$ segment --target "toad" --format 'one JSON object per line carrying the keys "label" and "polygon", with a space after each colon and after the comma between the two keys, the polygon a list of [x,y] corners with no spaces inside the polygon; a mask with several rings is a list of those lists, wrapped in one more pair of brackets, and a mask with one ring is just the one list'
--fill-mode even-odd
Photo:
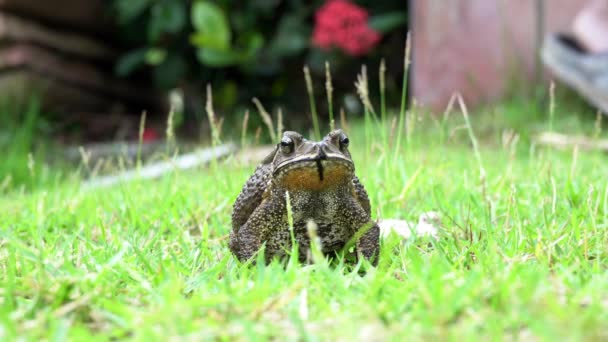
{"label": "toad", "polygon": [[[314,222],[322,253],[329,257],[342,250],[349,241],[355,239],[354,249],[357,256],[363,256],[376,266],[379,247],[379,227],[370,217],[370,202],[367,192],[355,174],[355,166],[349,151],[349,139],[342,130],[338,129],[329,133],[320,141],[309,141],[297,132],[286,131],[274,149],[262,162],[244,185],[233,206],[232,223],[229,246],[234,255],[241,261],[250,260],[264,244],[266,263],[275,257],[284,257],[291,248],[292,234],[298,244],[300,259],[304,261],[310,250],[309,222]],[[288,214],[288,204],[291,209],[291,221]]]}

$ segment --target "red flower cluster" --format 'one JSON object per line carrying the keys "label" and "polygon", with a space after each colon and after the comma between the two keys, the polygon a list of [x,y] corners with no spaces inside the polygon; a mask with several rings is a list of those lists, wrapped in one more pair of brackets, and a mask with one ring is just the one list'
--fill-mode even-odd
{"label": "red flower cluster", "polygon": [[315,15],[315,24],[312,41],[314,45],[322,49],[328,49],[334,46],[340,48],[352,56],[359,56],[364,54],[371,50],[377,43],[380,39],[380,34],[368,26],[368,14],[365,9],[347,0],[329,0],[321,7],[317,11]]}

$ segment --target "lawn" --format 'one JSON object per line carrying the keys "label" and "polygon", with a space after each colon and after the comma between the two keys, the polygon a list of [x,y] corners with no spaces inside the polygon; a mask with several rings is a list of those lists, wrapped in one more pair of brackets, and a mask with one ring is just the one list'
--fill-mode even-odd
{"label": "lawn", "polygon": [[382,242],[379,267],[329,265],[326,261],[304,266],[292,261],[252,266],[239,264],[227,248],[232,203],[255,166],[231,157],[192,171],[176,171],[159,180],[134,182],[104,189],[84,190],[73,180],[24,192],[13,191],[0,198],[0,339],[63,340],[115,339],[156,340],[256,339],[327,340],[531,339],[548,340],[608,340],[608,156],[597,152],[568,149],[559,151],[533,144],[532,133],[550,128],[561,132],[605,136],[594,122],[595,114],[573,113],[558,104],[555,116],[536,112],[533,106],[515,101],[471,113],[471,127],[457,111],[444,121],[415,112],[400,140],[390,124],[350,120],[347,130],[358,175],[370,194],[374,218],[401,218],[414,221],[423,212],[434,210],[441,213],[443,225],[438,241],[417,237],[404,241],[395,235]]}

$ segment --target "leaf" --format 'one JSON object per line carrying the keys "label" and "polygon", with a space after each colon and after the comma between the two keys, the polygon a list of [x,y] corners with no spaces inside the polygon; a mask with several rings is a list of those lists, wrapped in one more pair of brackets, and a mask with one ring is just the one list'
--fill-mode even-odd
{"label": "leaf", "polygon": [[169,89],[176,86],[179,81],[186,75],[187,66],[183,56],[176,53],[167,54],[167,58],[163,62],[153,69],[154,75],[155,83],[160,87],[164,89]]}
{"label": "leaf", "polygon": [[223,50],[206,47],[200,48],[197,53],[199,61],[205,65],[211,67],[225,67],[245,63],[252,59],[263,45],[263,36],[259,33],[253,33],[245,38],[245,43],[246,47],[244,50],[230,49]]}
{"label": "leaf", "polygon": [[246,56],[246,58],[251,58],[255,56],[255,55],[263,45],[264,43],[264,38],[262,34],[258,32],[254,32],[246,37],[246,50],[244,53]]}
{"label": "leaf", "polygon": [[148,49],[146,48],[141,48],[130,52],[120,58],[116,66],[115,70],[118,76],[124,77],[128,75],[141,66],[145,64],[146,56]]}
{"label": "leaf", "polygon": [[166,0],[155,3],[151,10],[151,14],[148,26],[148,37],[151,42],[156,42],[163,33],[176,33],[182,30],[186,23],[186,10],[183,2],[179,1],[174,1]]}
{"label": "leaf", "polygon": [[219,50],[228,50],[231,40],[231,31],[225,14],[221,8],[211,2],[205,1],[198,1],[193,4],[192,11],[192,23],[196,31],[194,37],[196,37],[193,42],[196,46],[201,47],[209,46]]}
{"label": "leaf", "polygon": [[238,87],[235,81],[226,81],[220,88],[216,95],[214,100],[215,100],[219,107],[223,108],[227,108],[232,107],[237,104],[238,96]]}
{"label": "leaf", "polygon": [[190,36],[190,41],[194,46],[199,47],[204,47],[213,49],[218,50],[226,50],[226,47],[223,42],[219,41],[213,36],[206,34],[196,33]]}
{"label": "leaf", "polygon": [[167,54],[167,50],[159,48],[150,48],[146,53],[145,60],[147,64],[154,65],[158,65],[162,63],[163,63],[166,58]]}
{"label": "leaf", "polygon": [[270,46],[270,50],[272,54],[278,57],[290,57],[298,54],[309,46],[310,31],[300,16],[292,15],[282,17],[277,30],[277,33]]}
{"label": "leaf", "polygon": [[390,14],[379,15],[370,17],[369,22],[369,26],[377,31],[384,33],[388,32],[399,27],[403,25],[407,22],[407,15],[404,13],[388,13]]}
{"label": "leaf", "polygon": [[252,9],[256,12],[268,13],[272,14],[272,11],[276,11],[277,8],[281,2],[280,0],[250,0],[248,1]]}
{"label": "leaf", "polygon": [[197,51],[197,56],[200,62],[207,66],[212,67],[225,67],[233,65],[238,64],[242,61],[242,57],[237,53],[229,50],[227,51],[218,50],[206,48],[202,48]]}
{"label": "leaf", "polygon": [[119,22],[123,24],[133,20],[144,12],[148,7],[150,3],[150,0],[116,0],[115,5]]}

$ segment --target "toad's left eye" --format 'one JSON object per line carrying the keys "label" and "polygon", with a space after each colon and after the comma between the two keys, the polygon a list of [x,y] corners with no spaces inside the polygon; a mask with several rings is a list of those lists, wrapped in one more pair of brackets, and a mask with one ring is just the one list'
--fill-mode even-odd
{"label": "toad's left eye", "polygon": [[289,154],[293,152],[294,148],[294,143],[292,139],[288,137],[283,137],[283,138],[280,143],[282,153]]}
{"label": "toad's left eye", "polygon": [[349,143],[349,139],[346,135],[342,135],[340,138],[339,143],[340,141],[340,147],[348,147]]}

